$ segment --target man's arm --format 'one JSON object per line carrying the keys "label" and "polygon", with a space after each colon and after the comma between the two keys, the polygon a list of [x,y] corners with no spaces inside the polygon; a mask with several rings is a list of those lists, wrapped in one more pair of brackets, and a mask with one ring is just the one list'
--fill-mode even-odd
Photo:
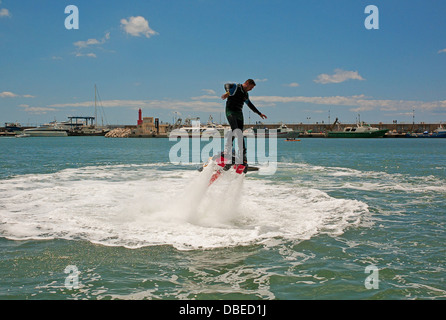
{"label": "man's arm", "polygon": [[249,99],[245,101],[245,102],[252,111],[257,114],[263,119],[266,119],[267,117],[267,116],[263,114],[256,108],[252,102]]}
{"label": "man's arm", "polygon": [[235,93],[236,84],[230,83],[226,83],[224,86],[226,93],[221,96],[222,99],[224,100]]}

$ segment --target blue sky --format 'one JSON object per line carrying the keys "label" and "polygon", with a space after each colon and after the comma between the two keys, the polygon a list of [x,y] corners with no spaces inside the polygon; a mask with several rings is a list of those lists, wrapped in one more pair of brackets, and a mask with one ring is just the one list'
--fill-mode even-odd
{"label": "blue sky", "polygon": [[[333,121],[337,116],[342,123],[354,123],[359,113],[362,120],[370,123],[399,121],[411,124],[414,109],[416,122],[446,122],[446,1],[394,0],[389,1],[333,0],[304,1],[292,0],[131,0],[125,1],[87,0],[0,0],[0,123],[17,121],[24,125],[66,120],[68,116],[92,116],[94,112],[94,84],[98,89],[108,124],[136,124],[138,109],[142,109],[144,116],[159,117],[161,121],[171,122],[174,117],[199,117],[205,123],[211,114],[216,122],[224,119],[224,102],[220,98],[225,82],[242,82],[250,77],[257,81],[257,87],[250,92],[251,100],[268,118],[265,122],[308,123]],[[364,22],[369,15],[363,12],[368,5],[375,5],[379,10],[379,29],[365,29]],[[65,29],[65,20],[69,15],[64,12],[67,5],[76,5],[79,10],[79,29]],[[259,121],[259,117],[245,108],[245,123]]]}

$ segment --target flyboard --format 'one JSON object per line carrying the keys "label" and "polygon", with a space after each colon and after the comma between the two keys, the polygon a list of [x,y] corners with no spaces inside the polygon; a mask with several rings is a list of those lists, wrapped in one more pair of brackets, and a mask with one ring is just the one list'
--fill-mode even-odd
{"label": "flyboard", "polygon": [[226,172],[232,171],[240,175],[244,176],[248,172],[257,171],[260,169],[257,167],[240,164],[232,164],[232,161],[225,158],[223,154],[220,154],[213,157],[209,158],[209,160],[201,167],[197,170],[201,171],[208,166],[213,166],[213,173],[209,181],[209,186],[215,182],[220,176]]}

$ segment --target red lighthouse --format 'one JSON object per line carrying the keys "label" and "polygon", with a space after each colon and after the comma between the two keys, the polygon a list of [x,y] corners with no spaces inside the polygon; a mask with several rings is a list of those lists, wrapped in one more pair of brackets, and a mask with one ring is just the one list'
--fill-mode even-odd
{"label": "red lighthouse", "polygon": [[143,121],[142,120],[142,112],[140,108],[139,111],[139,117],[137,123],[138,126],[142,125]]}

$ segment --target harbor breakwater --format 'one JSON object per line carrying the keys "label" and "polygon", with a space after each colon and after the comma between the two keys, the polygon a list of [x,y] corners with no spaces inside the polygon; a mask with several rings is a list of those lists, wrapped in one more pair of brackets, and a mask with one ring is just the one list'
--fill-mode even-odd
{"label": "harbor breakwater", "polygon": [[127,128],[117,128],[108,132],[105,136],[105,137],[110,138],[127,138],[131,136],[132,130]]}

